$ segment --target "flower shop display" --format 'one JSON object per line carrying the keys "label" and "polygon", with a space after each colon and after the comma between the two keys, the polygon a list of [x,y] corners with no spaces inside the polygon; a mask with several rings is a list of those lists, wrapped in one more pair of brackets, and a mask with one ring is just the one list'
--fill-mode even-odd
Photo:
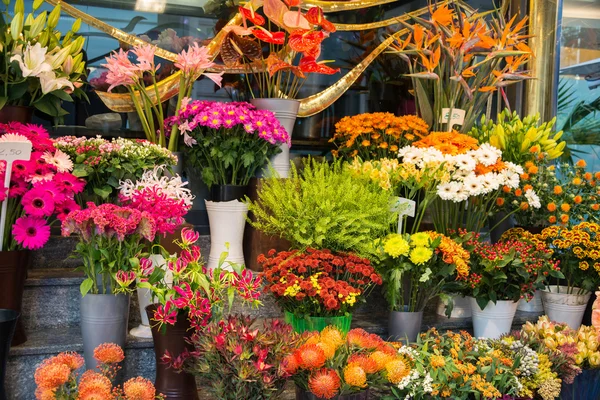
{"label": "flower shop display", "polygon": [[363,161],[368,161],[395,158],[399,149],[426,135],[429,131],[429,127],[421,118],[411,115],[399,116],[389,113],[365,113],[352,116],[346,116],[336,123],[336,131],[330,141],[334,143],[337,149],[332,152],[334,156],[350,160],[358,157]]}
{"label": "flower shop display", "polygon": [[[185,222],[184,217],[191,208],[194,197],[186,186],[187,182],[182,182],[180,175],[170,176],[164,176],[164,166],[158,166],[145,172],[140,179],[134,182],[130,180],[122,181],[119,187],[119,200],[124,206],[141,211],[148,211],[153,215],[156,226],[156,233],[154,242],[150,250],[151,254],[149,257],[154,267],[165,268],[165,260],[153,246],[160,244],[161,240],[166,238],[167,234],[172,235]],[[151,304],[151,290],[144,288],[137,288],[138,301],[141,315],[141,324],[130,331],[133,336],[148,338],[152,337],[150,326],[145,307]]]}
{"label": "flower shop display", "polygon": [[126,337],[129,312],[129,295],[133,290],[132,286],[136,278],[134,270],[139,263],[139,256],[143,251],[147,241],[153,242],[156,232],[156,221],[150,212],[109,204],[96,205],[90,202],[86,209],[73,211],[68,214],[62,225],[62,236],[68,236],[75,234],[79,235],[79,241],[73,253],[82,259],[85,278],[80,287],[82,297],[80,307],[81,325],[87,369],[93,369],[96,363],[93,357],[93,349],[101,343],[110,342],[124,346]]}
{"label": "flower shop display", "polygon": [[416,233],[411,235],[391,234],[381,241],[380,246],[381,256],[378,262],[378,271],[382,274],[384,285],[383,289],[384,295],[390,307],[390,315],[388,333],[394,340],[406,340],[414,343],[420,330],[423,312],[427,303],[441,293],[449,290],[449,286],[457,281],[464,281],[468,279],[469,273],[469,253],[459,244],[444,235],[429,231]]}
{"label": "flower shop display", "polygon": [[391,194],[380,189],[377,184],[356,176],[339,162],[331,164],[310,159],[305,162],[301,172],[292,166],[289,179],[266,178],[258,194],[258,200],[248,202],[249,211],[255,215],[255,221],[251,223],[255,228],[269,235],[279,236],[288,240],[294,249],[325,249],[335,252],[355,253],[361,256],[373,255],[374,250],[372,243],[389,232],[389,227],[395,220],[394,212],[390,212]]}
{"label": "flower shop display", "polygon": [[515,239],[509,239],[493,244],[482,242],[477,234],[463,232],[464,247],[471,251],[471,272],[465,283],[465,294],[470,296],[473,318],[473,323],[475,336],[482,337],[497,338],[509,332],[516,311],[517,303],[521,298],[533,296],[535,289],[540,287],[547,277],[564,278],[558,263],[552,260],[552,252],[543,242],[526,240],[525,238]]}
{"label": "flower shop display", "polygon": [[189,141],[186,142],[186,155],[188,162],[193,169],[202,175],[202,179],[211,190],[211,201],[205,200],[211,228],[211,252],[208,259],[208,267],[215,268],[226,243],[229,243],[229,260],[236,263],[244,263],[244,259],[242,242],[248,207],[240,201],[246,194],[249,181],[263,167],[267,164],[269,157],[280,152],[279,145],[290,145],[290,137],[270,111],[257,109],[248,103],[222,103],[203,101],[194,101],[180,110],[179,115],[168,121],[167,125],[175,123],[189,131]]}
{"label": "flower shop display", "polygon": [[[227,67],[240,66],[245,69],[252,103],[258,110],[271,110],[289,135],[291,137],[300,104],[296,99],[309,74],[320,74],[333,75],[341,70],[327,66],[325,60],[317,61],[320,55],[322,42],[336,29],[334,25],[325,19],[322,9],[318,6],[312,6],[308,12],[302,9],[302,1],[286,2],[279,0],[273,0],[262,4],[262,10],[266,18],[257,13],[258,3],[251,3],[238,7],[243,19],[243,27],[224,27],[228,34],[221,45],[220,56]],[[289,172],[289,148],[281,145],[282,151],[272,159],[272,164],[281,177],[287,177]]]}
{"label": "flower shop display", "polygon": [[201,330],[194,333],[191,341],[194,350],[170,361],[173,368],[180,369],[198,377],[204,388],[215,398],[226,400],[236,400],[240,399],[257,400],[278,398],[290,374],[281,364],[285,357],[293,351],[299,339],[290,326],[278,320],[265,321],[261,326],[257,327],[256,320],[247,316],[231,315],[224,319],[212,321]]}
{"label": "flower shop display", "polygon": [[262,275],[266,284],[264,291],[273,295],[276,302],[286,314],[286,322],[291,324],[297,332],[320,331],[332,324],[345,333],[349,330],[352,317],[352,310],[365,299],[374,287],[382,284],[382,278],[375,270],[369,260],[352,254],[336,253],[326,250],[318,250],[309,248],[304,251],[292,250],[277,253],[272,249],[267,256],[261,255],[258,261],[263,267]]}
{"label": "flower shop display", "polygon": [[[0,162],[0,199],[2,203],[4,224],[0,239],[0,307],[21,312],[21,304],[29,257],[29,250],[36,250],[41,248],[49,241],[51,225],[64,219],[69,212],[79,208],[73,197],[84,190],[85,182],[72,174],[73,164],[68,155],[53,147],[47,131],[40,126],[12,122],[8,124],[0,124],[0,142],[22,142],[31,144],[31,157],[27,160],[13,160],[10,174],[6,172],[7,165],[5,161]],[[18,323],[13,344],[19,344],[27,341],[22,323]]]}
{"label": "flower shop display", "polygon": [[6,367],[9,355],[11,344],[12,343],[16,327],[20,314],[18,311],[7,309],[0,309],[0,397],[5,398],[6,400],[5,383]]}
{"label": "flower shop display", "polygon": [[593,289],[598,286],[600,279],[600,263],[598,259],[600,252],[600,242],[597,236],[600,231],[600,225],[588,222],[583,222],[570,228],[556,225],[545,228],[539,236],[554,252],[553,257],[560,261],[560,266],[564,276],[564,281],[557,280],[548,282],[547,286],[542,292],[542,299],[546,313],[552,321],[567,323],[572,328],[576,329],[581,325],[582,319]]}
{"label": "flower shop display", "polygon": [[194,377],[188,373],[177,373],[162,362],[178,357],[187,350],[192,352],[192,347],[188,340],[195,330],[201,331],[210,321],[218,321],[222,319],[225,312],[230,311],[236,297],[240,298],[242,303],[258,307],[259,302],[261,279],[242,266],[225,262],[228,254],[221,255],[217,268],[211,269],[205,266],[201,257],[200,249],[195,243],[200,235],[189,228],[182,228],[180,239],[175,242],[181,249],[176,255],[163,254],[167,269],[158,268],[149,258],[142,258],[136,268],[136,273],[139,278],[138,287],[151,291],[155,303],[145,307],[151,324],[156,360],[156,385],[158,390],[170,399],[197,399],[197,390]]}
{"label": "flower shop display", "polygon": [[103,399],[126,400],[140,399],[149,400],[161,400],[165,398],[162,394],[158,393],[151,381],[141,377],[130,378],[121,386],[112,386],[125,356],[121,347],[113,343],[104,343],[94,349],[94,356],[98,363],[98,370],[89,370],[82,374],[78,373],[84,364],[84,359],[78,354],[74,352],[64,352],[43,361],[36,369],[34,377],[37,388],[35,395],[38,400],[51,400]]}
{"label": "flower shop display", "polygon": [[347,334],[329,325],[321,333],[313,332],[304,336],[293,352],[285,358],[282,367],[292,378],[296,385],[296,400],[328,399],[349,400],[367,399],[370,390],[384,389],[390,385],[397,385],[413,373],[409,359],[391,344],[384,341],[377,335],[368,333],[361,329],[352,329]]}
{"label": "flower shop display", "polygon": [[66,136],[54,140],[55,147],[70,156],[74,165],[73,174],[85,180],[86,184],[85,191],[75,199],[80,206],[84,206],[88,201],[92,201],[98,205],[105,203],[117,204],[118,200],[118,188],[122,180],[139,180],[145,171],[159,165],[174,166],[177,162],[177,158],[169,151],[145,140],[131,140],[120,138],[115,138],[109,141],[101,138],[90,138]]}
{"label": "flower shop display", "polygon": [[[155,54],[157,47],[149,44],[137,46],[126,52],[121,49],[106,58],[106,62],[103,66],[107,68],[106,82],[110,85],[108,89],[109,93],[115,87],[124,86],[129,93],[145,133],[147,140],[176,153],[178,148],[179,132],[184,135],[186,131],[174,124],[169,132],[164,124],[165,114],[157,84],[156,74],[161,64],[155,65]],[[177,106],[176,113],[180,112],[183,102],[189,101],[194,83],[202,74],[220,86],[221,80],[221,74],[209,73],[203,73],[204,70],[214,65],[206,47],[199,47],[196,42],[178,54],[175,67],[181,71]],[[146,79],[154,89],[153,98],[146,86]],[[136,60],[132,62],[129,56],[134,56]]]}
{"label": "flower shop display", "polygon": [[498,91],[507,103],[505,86],[533,78],[523,67],[533,56],[531,49],[527,46],[526,18],[517,21],[516,16],[508,20],[500,10],[496,10],[489,21],[482,15],[467,17],[459,3],[452,2],[450,6],[446,3],[430,7],[430,19],[424,19],[414,16],[414,25],[407,25],[407,34],[397,39],[392,50],[407,63],[413,85],[419,116],[424,119],[433,131],[451,131],[456,125],[460,125],[461,132],[469,132],[476,122],[485,111],[494,92]]}
{"label": "flower shop display", "polygon": [[76,35],[81,25],[81,20],[75,20],[70,30],[64,34],[56,30],[61,12],[60,4],[49,13],[45,11],[34,15],[42,3],[35,2],[32,13],[25,14],[24,0],[15,0],[14,7],[10,7],[11,0],[4,1],[6,7],[0,22],[1,46],[5,60],[0,68],[0,75],[4,77],[1,84],[0,109],[0,121],[4,123],[15,121],[26,123],[31,122],[33,108],[60,121],[67,111],[62,108],[62,101],[72,102],[74,97],[88,99],[81,88],[83,83],[81,78],[85,75],[85,64],[82,51],[86,38]]}

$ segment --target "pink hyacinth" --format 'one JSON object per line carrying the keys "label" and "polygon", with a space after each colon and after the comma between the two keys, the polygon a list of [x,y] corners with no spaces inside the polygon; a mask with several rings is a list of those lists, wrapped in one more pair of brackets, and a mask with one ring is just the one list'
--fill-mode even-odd
{"label": "pink hyacinth", "polygon": [[50,227],[43,218],[32,216],[24,216],[17,219],[12,229],[12,233],[16,241],[22,245],[26,249],[34,250],[42,248],[47,242],[50,236]]}

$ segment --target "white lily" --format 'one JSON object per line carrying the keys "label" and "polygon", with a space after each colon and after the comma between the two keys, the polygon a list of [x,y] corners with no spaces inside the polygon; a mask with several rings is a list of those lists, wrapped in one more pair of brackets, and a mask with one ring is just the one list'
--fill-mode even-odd
{"label": "white lily", "polygon": [[72,82],[68,79],[64,77],[57,78],[55,73],[52,70],[47,72],[43,72],[40,76],[40,82],[43,94],[46,94],[56,90],[62,89],[66,87],[71,88],[69,89],[74,90],[74,86]]}
{"label": "white lily", "polygon": [[46,62],[46,55],[47,49],[46,47],[42,47],[40,43],[36,43],[34,46],[28,45],[23,54],[14,54],[9,61],[17,61],[20,67],[21,71],[23,77],[37,77],[41,74],[53,70],[50,64]]}

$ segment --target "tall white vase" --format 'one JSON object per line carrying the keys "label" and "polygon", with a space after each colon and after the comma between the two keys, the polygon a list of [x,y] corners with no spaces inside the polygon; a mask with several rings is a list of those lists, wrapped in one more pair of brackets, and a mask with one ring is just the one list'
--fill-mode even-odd
{"label": "tall white vase", "polygon": [[[232,262],[238,264],[244,264],[243,243],[243,237],[248,209],[247,205],[237,200],[221,202],[216,202],[205,200],[209,220],[211,245],[208,261],[208,267],[212,269],[218,267],[220,256],[225,250],[229,253],[226,261]],[[225,243],[229,243],[229,248],[228,250]]]}
{"label": "tall white vase", "polygon": [[[252,99],[251,102],[258,110],[271,110],[282,126],[287,132],[291,138],[294,126],[297,116],[300,103],[296,100],[272,98],[260,98],[256,99]],[[278,173],[281,178],[285,178],[289,177],[290,163],[289,145],[283,144],[280,146],[281,152],[271,158],[270,162],[274,170]],[[268,171],[264,176],[268,176]]]}
{"label": "tall white vase", "polygon": [[578,288],[572,288],[570,294],[568,286],[560,286],[550,285],[548,288],[542,291],[542,298],[544,309],[550,320],[560,323],[566,323],[571,329],[578,329],[581,325],[584,314],[592,292],[585,291]]}
{"label": "tall white vase", "polygon": [[[137,293],[141,320],[141,324],[130,331],[130,335],[142,338],[152,338],[152,334],[148,317],[145,308],[149,305],[153,303],[152,298],[152,292],[150,289],[142,288],[137,288]],[[162,255],[153,254],[148,257],[152,262],[155,268],[165,268],[165,261]]]}

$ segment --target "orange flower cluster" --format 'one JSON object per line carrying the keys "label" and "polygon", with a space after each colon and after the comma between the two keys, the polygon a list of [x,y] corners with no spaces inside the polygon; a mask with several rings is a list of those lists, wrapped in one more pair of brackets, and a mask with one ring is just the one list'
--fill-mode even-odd
{"label": "orange flower cluster", "polygon": [[399,354],[393,344],[384,341],[377,335],[368,333],[361,329],[353,329],[345,336],[335,327],[329,326],[320,333],[314,332],[305,335],[301,344],[293,353],[287,356],[283,363],[283,367],[292,376],[298,387],[308,390],[318,398],[331,399],[338,395],[344,395],[358,392],[367,388],[372,389],[378,386],[384,386],[389,383],[396,385],[411,372],[411,365],[403,355]]}
{"label": "orange flower cluster", "polygon": [[419,140],[413,143],[413,146],[420,148],[434,147],[444,154],[453,155],[463,154],[470,150],[475,150],[479,147],[477,139],[474,138],[456,131],[450,132],[433,132]]}
{"label": "orange flower cluster", "polygon": [[398,149],[427,134],[429,127],[422,119],[414,115],[396,116],[390,113],[366,113],[342,118],[336,125],[336,132],[330,141],[336,144],[337,150],[333,151],[334,156],[350,159],[358,156],[363,160],[369,160],[385,158],[395,158]]}
{"label": "orange flower cluster", "polygon": [[35,394],[37,400],[73,399],[86,400],[161,400],[165,398],[161,395],[156,396],[156,390],[150,381],[140,377],[131,379],[124,384],[122,388],[118,387],[114,388],[111,380],[118,369],[114,365],[124,360],[123,350],[117,344],[107,343],[97,347],[94,352],[95,358],[100,362],[99,371],[88,370],[78,379],[78,371],[84,364],[84,357],[72,352],[65,352],[45,360],[36,370],[34,377],[37,386]]}
{"label": "orange flower cluster", "polygon": [[438,238],[442,239],[439,245],[436,249],[436,253],[441,254],[444,262],[448,264],[456,264],[456,271],[457,279],[466,279],[469,274],[469,261],[470,255],[468,251],[463,248],[461,244],[457,243],[456,241],[442,234],[432,231],[427,231],[433,241],[434,241]]}

